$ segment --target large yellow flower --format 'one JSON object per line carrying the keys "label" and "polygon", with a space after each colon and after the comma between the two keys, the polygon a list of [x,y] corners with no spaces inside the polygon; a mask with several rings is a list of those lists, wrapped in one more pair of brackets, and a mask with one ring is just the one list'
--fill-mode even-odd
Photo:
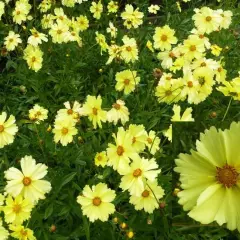
{"label": "large yellow flower", "polygon": [[22,199],[24,198],[20,195],[18,195],[15,199],[10,196],[9,195],[6,199],[6,206],[3,207],[4,214],[5,216],[5,221],[8,223],[18,224],[22,224],[25,220],[29,219],[31,215],[30,215],[33,208],[33,204],[27,199]]}
{"label": "large yellow flower", "polygon": [[51,184],[47,181],[42,179],[47,173],[47,165],[39,163],[37,165],[36,162],[31,156],[26,156],[20,160],[22,172],[16,168],[12,167],[5,171],[5,177],[7,180],[7,184],[5,188],[6,192],[14,197],[18,196],[20,194],[26,198],[34,202],[38,201],[40,199],[45,199],[45,194],[51,190]]}
{"label": "large yellow flower", "polygon": [[101,129],[102,127],[102,123],[100,122],[106,122],[107,118],[107,112],[101,109],[102,101],[102,99],[100,95],[97,97],[88,95],[87,98],[87,99],[82,108],[82,110],[83,114],[88,116],[89,120],[92,121],[93,125],[93,126],[96,130],[97,126],[98,125]]}
{"label": "large yellow flower", "polygon": [[159,187],[156,180],[152,182],[151,181],[147,181],[144,186],[144,189],[139,197],[134,195],[130,197],[130,203],[134,205],[136,210],[140,210],[144,209],[144,211],[149,213],[153,213],[154,209],[160,208],[159,207],[158,201],[163,197],[164,193],[164,191],[160,185]]}
{"label": "large yellow flower", "polygon": [[11,236],[20,240],[36,240],[36,236],[35,238],[34,233],[32,230],[21,225],[10,225],[10,230],[14,232],[11,233]]}
{"label": "large yellow flower", "polygon": [[131,162],[130,167],[126,168],[124,175],[121,180],[120,188],[121,187],[124,191],[128,189],[131,195],[140,196],[144,190],[144,185],[148,179],[151,182],[155,180],[157,176],[161,171],[158,167],[158,166],[154,158],[153,158],[149,160],[136,155],[133,159],[132,164]]}
{"label": "large yellow flower", "polygon": [[15,117],[12,115],[11,114],[8,120],[6,120],[7,116],[6,112],[2,112],[2,113],[0,116],[0,148],[2,148],[6,145],[13,143],[14,137],[18,130],[18,128],[15,123]]}
{"label": "large yellow flower", "polygon": [[239,205],[240,193],[240,154],[239,150],[240,132],[240,122],[236,123],[235,122],[231,124],[230,128],[223,131],[212,127],[203,134],[201,134],[200,139],[196,143],[196,151],[191,150],[191,154],[180,154],[178,159],[175,160],[177,166],[173,169],[180,174],[181,187],[184,189],[178,193],[179,199],[179,203],[183,206],[184,210],[191,210],[188,214],[190,217],[204,224],[208,224],[215,221],[220,225],[226,224],[230,230],[238,229],[240,232],[240,209]]}
{"label": "large yellow flower", "polygon": [[109,215],[115,212],[115,206],[111,202],[115,199],[116,195],[114,190],[109,189],[106,184],[102,183],[99,183],[99,184],[92,186],[92,188],[88,185],[85,186],[81,195],[77,197],[77,201],[81,206],[83,212],[84,213],[82,214],[87,216],[91,222],[93,222],[98,219],[102,221],[107,221],[109,217]]}

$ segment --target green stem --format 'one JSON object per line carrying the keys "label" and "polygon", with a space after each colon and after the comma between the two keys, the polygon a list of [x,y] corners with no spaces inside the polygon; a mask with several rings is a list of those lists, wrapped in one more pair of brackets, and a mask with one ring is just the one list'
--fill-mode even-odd
{"label": "green stem", "polygon": [[229,112],[230,106],[232,102],[232,98],[233,100],[232,96],[230,100],[227,108],[223,118],[222,121],[224,121],[228,112]]}

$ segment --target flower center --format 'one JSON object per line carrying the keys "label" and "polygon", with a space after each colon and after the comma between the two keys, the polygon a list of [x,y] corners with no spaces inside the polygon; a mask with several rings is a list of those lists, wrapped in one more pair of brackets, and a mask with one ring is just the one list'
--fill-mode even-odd
{"label": "flower center", "polygon": [[32,62],[35,62],[36,61],[36,57],[33,56],[32,58]]}
{"label": "flower center", "polygon": [[216,178],[218,182],[223,184],[225,187],[229,188],[236,184],[237,183],[237,179],[239,175],[234,167],[230,166],[227,164],[221,168],[220,167],[216,167],[217,171]]}
{"label": "flower center", "polygon": [[63,127],[61,131],[63,135],[66,135],[68,133],[68,129],[64,127],[64,129]]}
{"label": "flower center", "polygon": [[62,30],[58,29],[60,30],[57,30],[57,34],[62,34]]}
{"label": "flower center", "polygon": [[132,141],[133,145],[136,141],[136,137],[133,137]]}
{"label": "flower center", "polygon": [[163,34],[161,37],[161,40],[165,42],[165,40],[166,42],[168,38],[167,35]]}
{"label": "flower center", "polygon": [[146,198],[147,197],[148,197],[150,193],[149,192],[148,190],[144,190],[142,193],[142,197]]}
{"label": "flower center", "polygon": [[17,204],[16,203],[13,207],[12,211],[13,209],[13,213],[14,211],[17,215],[21,210],[21,205]]}
{"label": "flower center", "polygon": [[14,41],[11,37],[11,39],[9,39],[9,42],[13,42]]}
{"label": "flower center", "polygon": [[0,125],[0,133],[4,131],[4,126],[2,125]]}
{"label": "flower center", "polygon": [[207,16],[206,19],[207,22],[209,22],[213,19],[212,18],[211,16]]}
{"label": "flower center", "polygon": [[98,111],[98,109],[94,107],[92,110],[93,115],[97,115]]}
{"label": "flower center", "polygon": [[100,198],[99,197],[95,197],[92,201],[93,205],[95,206],[99,206],[101,203],[102,202]]}
{"label": "flower center", "polygon": [[138,177],[142,175],[142,170],[138,168],[139,169],[134,170],[133,175],[134,177]]}
{"label": "flower center", "polygon": [[25,186],[29,186],[30,185],[32,181],[31,178],[27,177],[24,177],[22,181],[24,185]]}
{"label": "flower center", "polygon": [[201,67],[205,67],[206,65],[205,61],[204,63],[203,61],[201,64]]}
{"label": "flower center", "polygon": [[37,116],[41,116],[42,114],[39,110],[36,114]]}
{"label": "flower center", "polygon": [[124,151],[124,148],[122,146],[118,146],[117,149],[117,153],[119,156],[123,155]]}
{"label": "flower center", "polygon": [[196,46],[195,45],[191,45],[190,47],[190,51],[196,51]]}
{"label": "flower center", "polygon": [[125,79],[124,82],[125,85],[129,85],[130,81],[129,79]]}
{"label": "flower center", "polygon": [[152,143],[152,139],[151,138],[147,138],[147,141],[150,145]]}
{"label": "flower center", "polygon": [[194,87],[193,86],[193,82],[192,81],[188,81],[187,86],[190,88]]}
{"label": "flower center", "polygon": [[117,109],[115,110],[120,110],[120,104],[114,103],[113,106],[113,108]]}
{"label": "flower center", "polygon": [[132,49],[129,45],[127,48],[126,46],[126,49],[129,53]]}
{"label": "flower center", "polygon": [[99,162],[100,161],[102,160],[102,156],[99,155],[97,158]]}
{"label": "flower center", "polygon": [[26,230],[22,229],[20,233],[21,233],[22,236],[27,236],[27,234],[28,234]]}
{"label": "flower center", "polygon": [[73,110],[72,109],[68,109],[67,112],[68,115],[72,115],[73,114]]}
{"label": "flower center", "polygon": [[203,86],[205,83],[205,78],[203,77],[199,77],[198,80],[200,85]]}
{"label": "flower center", "polygon": [[165,93],[166,96],[170,96],[172,93],[172,91],[171,90],[167,90]]}

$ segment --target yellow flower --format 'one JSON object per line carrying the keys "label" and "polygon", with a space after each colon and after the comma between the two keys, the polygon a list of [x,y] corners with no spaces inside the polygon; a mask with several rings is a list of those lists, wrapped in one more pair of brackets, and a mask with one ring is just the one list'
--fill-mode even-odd
{"label": "yellow flower", "polygon": [[141,157],[137,155],[136,155],[131,159],[133,159],[132,164],[131,162],[130,167],[126,168],[122,178],[121,177],[120,189],[121,187],[124,191],[127,190],[129,191],[131,195],[137,196],[141,196],[141,195],[144,190],[144,185],[146,182],[148,180],[152,182],[155,180],[157,176],[161,171],[158,167],[158,166],[154,158],[153,158],[149,160]]}
{"label": "yellow flower", "polygon": [[123,90],[125,95],[129,94],[130,93],[135,90],[136,86],[140,81],[140,77],[137,77],[137,73],[138,72],[129,70],[126,70],[116,73],[116,80],[117,82],[115,87],[117,91],[121,91]]}
{"label": "yellow flower", "polygon": [[211,53],[216,56],[219,56],[222,50],[222,48],[215,44],[213,45],[211,45]]}
{"label": "yellow flower", "polygon": [[117,34],[117,29],[113,24],[112,22],[109,22],[109,27],[106,29],[109,34],[110,32],[110,34],[112,38],[116,38]]}
{"label": "yellow flower", "polygon": [[24,54],[23,58],[26,60],[29,67],[29,69],[31,69],[35,71],[35,72],[39,71],[42,67],[43,56],[43,52],[41,51],[39,47],[34,47],[31,45],[27,45],[26,49],[24,50]]}
{"label": "yellow flower", "polygon": [[194,9],[195,13],[192,18],[194,21],[196,28],[203,33],[207,33],[208,34],[214,31],[218,30],[218,29],[220,26],[221,18],[217,12],[213,10],[208,7],[203,7],[200,9]]}
{"label": "yellow flower", "polygon": [[157,5],[151,4],[148,8],[148,12],[153,14],[157,14],[157,11],[161,8]]}
{"label": "yellow flower", "polygon": [[118,2],[114,1],[110,1],[107,6],[108,12],[111,13],[117,13],[119,7],[118,6]]}
{"label": "yellow flower", "polygon": [[131,137],[132,139],[132,146],[137,153],[138,153],[142,152],[145,148],[145,144],[147,139],[147,133],[144,126],[142,125],[130,124],[128,129],[127,131]]}
{"label": "yellow flower", "polygon": [[143,21],[142,19],[144,15],[143,13],[138,11],[138,8],[134,10],[133,6],[129,4],[128,3],[125,7],[125,12],[122,13],[121,16],[124,21],[124,26],[128,27],[127,28],[127,29],[136,28],[143,23]]}
{"label": "yellow flower", "polygon": [[0,219],[0,232],[1,240],[6,240],[10,238],[8,238],[9,236],[9,232],[2,226],[2,222]]}
{"label": "yellow flower", "polygon": [[14,22],[20,25],[27,20],[27,15],[29,14],[31,7],[31,5],[27,2],[29,1],[19,0],[21,1],[16,1],[16,3],[14,11],[12,12],[13,18],[13,22]]}
{"label": "yellow flower", "polygon": [[154,52],[153,46],[152,42],[148,40],[146,44],[146,47],[152,52]]}
{"label": "yellow flower", "polygon": [[122,40],[123,40],[124,45],[121,48],[121,58],[127,63],[132,62],[136,62],[134,61],[138,60],[138,50],[136,42],[137,41],[133,38],[129,38],[129,37],[125,35]]}
{"label": "yellow flower", "polygon": [[[130,203],[133,204],[136,210],[143,210],[148,213],[153,213],[154,209],[158,209],[159,207],[157,200],[161,199],[164,195],[164,191],[160,185],[159,187],[156,180],[152,181],[154,182],[148,181],[144,184],[144,189],[141,194],[142,195],[138,196],[132,195],[130,198]],[[153,194],[154,192],[154,196]]]}
{"label": "yellow flower", "polygon": [[17,225],[21,224],[26,220],[30,218],[31,212],[33,208],[33,204],[27,199],[22,199],[24,198],[20,195],[18,195],[15,199],[10,196],[9,195],[6,199],[6,204],[3,208],[4,213],[5,217],[5,221],[8,223],[12,223]]}
{"label": "yellow flower", "polygon": [[12,114],[7,121],[7,116],[6,112],[2,112],[2,114],[0,114],[0,148],[2,148],[6,145],[13,143],[15,134],[17,133],[18,129],[17,125],[15,123],[15,118]]}
{"label": "yellow flower", "polygon": [[14,232],[10,234],[12,235],[11,236],[18,239],[19,240],[37,240],[33,234],[35,233],[30,229],[20,225],[10,225],[10,230]]}
{"label": "yellow flower", "polygon": [[87,28],[88,30],[89,25],[89,21],[87,17],[82,15],[80,15],[80,16],[76,18],[77,22],[77,25],[79,29],[81,32],[86,30]]}
{"label": "yellow flower", "polygon": [[205,51],[204,41],[196,35],[190,35],[187,40],[184,40],[184,44],[182,50],[183,53],[185,58],[190,61],[196,58],[197,59],[202,58],[203,54]]}
{"label": "yellow flower", "polygon": [[129,113],[128,109],[125,105],[125,102],[121,100],[117,100],[112,106],[112,108],[111,110],[107,112],[107,118],[109,122],[113,122],[115,126],[119,120],[120,120],[123,125],[128,121],[129,121]]}
{"label": "yellow flower", "polygon": [[52,4],[51,0],[44,0],[39,4],[38,9],[40,9],[40,12],[43,13],[44,13],[51,9],[52,5]]}
{"label": "yellow flower", "polygon": [[154,43],[154,47],[155,49],[159,49],[162,51],[166,50],[170,50],[172,44],[176,44],[177,43],[177,39],[174,35],[175,33],[176,32],[172,29],[167,25],[166,25],[162,27],[156,27],[155,29],[155,33],[153,37]]}
{"label": "yellow flower", "polygon": [[96,166],[100,166],[105,167],[107,165],[108,159],[108,158],[105,151],[102,152],[98,153],[97,153],[94,159],[95,163]]}
{"label": "yellow flower", "polygon": [[89,120],[92,121],[93,125],[93,128],[95,129],[97,128],[97,124],[101,129],[102,127],[102,123],[100,122],[106,122],[107,118],[107,112],[101,109],[102,101],[102,99],[100,95],[97,97],[88,95],[87,98],[86,102],[83,105],[82,110],[84,115],[87,115]]}
{"label": "yellow flower", "polygon": [[121,126],[118,130],[117,135],[113,134],[113,136],[115,140],[115,145],[110,143],[108,144],[107,153],[109,166],[112,166],[114,170],[117,170],[121,175],[125,170],[129,166],[130,158],[132,159],[137,153],[135,151],[132,146],[132,138],[127,131],[125,131]]}
{"label": "yellow flower", "polygon": [[87,216],[91,222],[93,222],[98,219],[104,222],[108,220],[110,214],[114,213],[115,211],[115,206],[111,202],[115,199],[116,195],[114,190],[109,189],[105,183],[100,183],[96,185],[91,186],[93,187],[91,189],[89,185],[85,186],[83,190],[82,195],[77,196],[77,201],[81,206],[82,212],[83,210],[83,215]]}
{"label": "yellow flower", "polygon": [[75,121],[71,118],[67,117],[69,118],[62,119],[64,118],[56,118],[54,125],[54,129],[52,131],[54,134],[54,140],[57,144],[59,142],[64,146],[66,146],[73,141],[73,136],[75,136],[78,132],[77,128],[75,126]]}
{"label": "yellow flower", "polygon": [[29,119],[34,121],[38,124],[42,121],[43,121],[48,118],[48,110],[42,107],[37,104],[35,104],[33,108],[29,110]]}
{"label": "yellow flower", "polygon": [[102,34],[101,34],[97,32],[99,31],[95,32],[96,36],[96,41],[99,45],[101,48],[101,53],[102,55],[102,51],[106,51],[108,47],[108,44],[106,42],[106,37]]}
{"label": "yellow flower", "polygon": [[101,0],[97,3],[95,2],[93,2],[91,3],[90,12],[93,13],[93,17],[97,19],[100,19],[101,18],[101,14],[103,11],[103,5],[101,4]]}
{"label": "yellow flower", "polygon": [[71,105],[69,101],[68,101],[64,103],[65,109],[60,109],[57,113],[56,119],[62,119],[64,122],[64,119],[69,118],[75,122],[75,123],[79,121],[81,115],[83,115],[81,104],[77,101],[74,101],[72,108]]}
{"label": "yellow flower", "polygon": [[239,155],[240,123],[231,123],[230,129],[218,130],[214,127],[212,127],[200,135],[200,140],[197,140],[196,145],[196,151],[191,150],[191,154],[180,154],[176,160],[175,159],[176,167],[173,169],[180,174],[181,186],[183,190],[178,193],[179,202],[183,207],[185,211],[191,210],[188,214],[191,218],[204,224],[208,224],[215,221],[220,225],[226,224],[228,229],[232,230],[237,229],[240,231],[240,221],[239,217],[240,211],[239,207],[240,191],[240,180],[239,176],[240,172]]}
{"label": "yellow flower", "polygon": [[35,202],[41,199],[45,199],[45,194],[51,190],[51,184],[47,181],[42,179],[47,173],[47,165],[39,163],[37,165],[36,162],[31,156],[26,156],[20,160],[22,172],[16,168],[12,167],[7,170],[4,173],[7,180],[7,184],[5,188],[6,192],[14,197],[18,196],[20,194],[29,200]]}
{"label": "yellow flower", "polygon": [[69,26],[63,21],[57,21],[57,23],[51,25],[51,29],[49,30],[49,34],[52,38],[52,42],[54,43],[58,43],[60,44],[64,42],[67,42],[68,38],[67,37],[69,33]]}
{"label": "yellow flower", "polygon": [[51,28],[51,27],[53,24],[54,16],[50,14],[44,14],[41,20],[41,25],[43,29],[47,29]]}
{"label": "yellow flower", "polygon": [[39,45],[40,43],[41,45],[43,41],[46,42],[48,41],[47,36],[44,34],[39,32],[34,28],[30,30],[32,34],[28,39],[27,43],[35,47]]}
{"label": "yellow flower", "polygon": [[22,39],[21,41],[20,36],[19,34],[16,34],[12,31],[10,31],[7,37],[4,38],[5,42],[4,40],[4,44],[6,48],[8,51],[12,51],[16,49],[15,48],[19,45],[17,44],[22,43]]}
{"label": "yellow flower", "polygon": [[229,11],[223,11],[222,9],[218,9],[217,12],[220,16],[221,17],[220,28],[223,29],[228,29],[232,21],[232,17],[233,13],[232,12],[228,10]]}
{"label": "yellow flower", "polygon": [[160,148],[160,141],[161,141],[159,137],[157,137],[155,131],[151,130],[148,135],[146,141],[146,145],[148,148],[150,152],[150,153],[154,155]]}
{"label": "yellow flower", "polygon": [[1,19],[1,18],[4,13],[4,11],[5,3],[1,1],[0,4],[0,21]]}

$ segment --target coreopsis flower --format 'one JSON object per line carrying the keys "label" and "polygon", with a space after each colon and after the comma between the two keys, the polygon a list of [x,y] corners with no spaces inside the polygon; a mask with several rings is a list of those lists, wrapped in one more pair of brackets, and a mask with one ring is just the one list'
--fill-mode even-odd
{"label": "coreopsis flower", "polygon": [[97,19],[100,19],[101,17],[101,15],[103,11],[103,6],[101,2],[101,0],[97,3],[95,2],[93,2],[91,3],[90,12],[93,13],[93,17]]}
{"label": "coreopsis flower", "polygon": [[12,114],[7,120],[7,116],[6,112],[2,112],[0,115],[0,148],[2,148],[6,145],[13,143],[15,134],[18,132],[18,128],[14,121],[16,121],[14,116]]}
{"label": "coreopsis flower", "polygon": [[211,45],[210,49],[211,47],[211,53],[216,56],[219,56],[222,50],[222,48],[215,44],[213,45]]}
{"label": "coreopsis flower", "polygon": [[20,240],[37,240],[35,236],[34,237],[34,232],[32,230],[21,225],[10,225],[10,230],[13,231],[11,234],[12,237],[15,238],[19,239]]}
{"label": "coreopsis flower", "polygon": [[230,129],[218,130],[214,127],[211,128],[200,135],[200,140],[197,140],[196,145],[196,151],[191,150],[191,154],[185,154],[181,153],[175,161],[176,165],[174,171],[180,173],[180,178],[181,186],[183,190],[178,193],[179,202],[183,207],[185,211],[191,211],[187,214],[192,218],[204,224],[208,224],[215,221],[220,225],[226,224],[227,228],[231,230],[238,229],[240,232],[239,205],[238,200],[240,196],[239,181],[240,181],[239,176],[240,171],[238,157],[239,148],[238,144],[240,137],[240,123],[233,122],[230,127]]}
{"label": "coreopsis flower", "polygon": [[225,81],[221,83],[223,84],[216,89],[221,92],[226,96],[230,96],[235,100],[236,100],[240,101],[240,80],[239,80],[240,78],[236,78],[237,82],[234,82],[234,78],[231,82]]}
{"label": "coreopsis flower", "polygon": [[140,81],[140,77],[137,77],[137,73],[138,72],[129,70],[126,70],[116,73],[116,80],[117,82],[115,87],[117,91],[124,91],[125,96],[126,95],[134,91],[136,87],[136,86]]}
{"label": "coreopsis flower", "polygon": [[210,33],[217,30],[220,26],[221,18],[217,12],[213,10],[208,7],[203,7],[200,9],[194,9],[195,13],[192,18],[194,21],[196,28],[200,30],[201,32],[209,34]]}
{"label": "coreopsis flower", "polygon": [[33,209],[33,203],[28,200],[29,199],[25,199],[20,195],[19,195],[15,198],[9,195],[6,199],[5,205],[3,208],[5,219],[6,223],[12,223],[16,225],[20,225],[21,224],[26,220],[30,218],[32,209]]}
{"label": "coreopsis flower", "polygon": [[61,2],[63,3],[61,4],[67,7],[74,7],[76,2],[76,0],[62,0]]}
{"label": "coreopsis flower", "polygon": [[44,14],[41,20],[41,25],[43,29],[50,29],[54,22],[54,16],[51,14]]}
{"label": "coreopsis flower", "polygon": [[232,21],[232,17],[233,13],[232,12],[228,10],[229,11],[223,11],[222,9],[218,9],[217,12],[220,16],[221,18],[220,25],[220,29],[228,29]]}
{"label": "coreopsis flower", "polygon": [[124,44],[121,49],[121,58],[127,63],[132,62],[136,62],[134,61],[138,60],[138,50],[136,40],[133,38],[129,38],[129,37],[125,35],[122,40]]}
{"label": "coreopsis flower", "polygon": [[15,9],[14,9],[12,13],[13,17],[13,22],[14,22],[20,25],[27,20],[27,17],[29,13],[31,8],[31,4],[29,4],[28,0],[18,0],[20,1],[16,1]]}
{"label": "coreopsis flower", "polygon": [[15,34],[13,31],[9,31],[9,32],[8,36],[4,38],[4,43],[5,47],[8,51],[12,51],[16,49],[15,48],[19,45],[18,44],[22,43],[22,41],[19,34]]}
{"label": "coreopsis flower", "polygon": [[113,24],[112,22],[109,22],[109,27],[106,29],[109,34],[110,32],[110,34],[112,38],[116,38],[117,34],[117,29]]}
{"label": "coreopsis flower", "polygon": [[138,151],[138,153],[144,150],[145,149],[145,145],[147,138],[147,133],[144,126],[142,125],[130,124],[128,129],[127,131],[131,137],[132,139],[132,146],[137,153]]}
{"label": "coreopsis flower", "polygon": [[161,8],[157,5],[151,4],[148,8],[148,12],[153,14],[157,14],[157,11]]}
{"label": "coreopsis flower", "polygon": [[227,81],[226,80],[227,72],[227,70],[222,67],[220,63],[216,71],[215,72],[215,79],[218,83],[223,82]]}
{"label": "coreopsis flower", "polygon": [[220,64],[216,61],[212,59],[208,59],[204,57],[203,58],[197,59],[194,60],[191,65],[191,68],[194,69],[201,67],[205,67],[214,71],[216,71],[220,66]]}
{"label": "coreopsis flower", "polygon": [[182,97],[181,96],[181,90],[183,86],[182,81],[179,79],[175,79],[175,81],[160,81],[157,87],[156,88],[155,95],[158,99],[158,101],[159,103],[164,102],[170,104],[174,102],[178,102]]}
{"label": "coreopsis flower", "polygon": [[180,54],[177,48],[173,49],[169,51],[159,52],[157,56],[158,59],[161,60],[161,65],[164,69],[168,69],[172,67],[175,59],[179,57],[180,55]]}
{"label": "coreopsis flower", "polygon": [[4,13],[4,11],[5,3],[1,1],[0,4],[0,21],[1,19],[1,18]]}
{"label": "coreopsis flower", "polygon": [[126,170],[124,169],[128,168],[130,160],[131,159],[136,155],[137,155],[136,151],[133,149],[132,144],[132,138],[130,134],[121,127],[118,130],[117,134],[113,134],[114,140],[115,140],[115,144],[109,143],[108,146],[107,151],[107,155],[109,160],[108,162],[109,166],[112,166],[114,170],[116,170],[121,174]]}
{"label": "coreopsis flower", "polygon": [[83,215],[87,216],[92,223],[98,219],[104,222],[108,220],[110,214],[113,214],[115,211],[115,206],[111,202],[115,199],[116,195],[114,190],[109,189],[105,183],[100,183],[96,185],[93,185],[90,189],[90,185],[86,185],[83,190],[82,195],[77,196],[77,201],[81,206],[82,212],[83,210]]}
{"label": "coreopsis flower", "polygon": [[142,195],[138,196],[132,195],[130,198],[130,203],[133,204],[136,210],[143,210],[148,213],[153,213],[154,210],[159,208],[159,204],[158,204],[157,200],[159,201],[164,195],[164,191],[161,186],[158,186],[158,184],[156,180],[152,181],[146,181],[146,183],[144,185],[144,189],[141,194]]}
{"label": "coreopsis flower", "polygon": [[62,119],[56,118],[54,125],[54,129],[52,131],[54,134],[54,140],[57,144],[59,142],[64,146],[66,146],[73,141],[73,136],[75,136],[78,132],[77,128],[75,126],[76,123],[75,122],[73,119],[69,118]]}
{"label": "coreopsis flower", "polygon": [[64,122],[64,119],[69,118],[73,120],[74,122],[78,122],[80,117],[83,113],[82,114],[82,109],[81,105],[78,101],[74,101],[72,108],[69,101],[68,101],[64,103],[65,108],[64,109],[60,109],[57,113],[56,119],[62,119]]}
{"label": "coreopsis flower", "polygon": [[42,107],[37,104],[35,104],[32,109],[29,110],[29,119],[36,122],[38,124],[42,121],[46,120],[48,117],[48,110]]}
{"label": "coreopsis flower", "polygon": [[58,22],[52,25],[50,31],[49,29],[49,34],[52,38],[52,42],[54,43],[58,43],[60,44],[64,42],[67,42],[68,38],[67,37],[69,33],[69,26],[63,21],[56,21]]}
{"label": "coreopsis flower", "polygon": [[126,26],[128,30],[129,29],[133,28],[137,28],[143,23],[143,19],[142,21],[144,15],[143,13],[138,11],[138,8],[134,10],[133,6],[131,4],[127,4],[125,7],[125,11],[121,14],[121,16],[124,21],[124,26]]}
{"label": "coreopsis flower", "polygon": [[113,60],[114,59],[121,59],[121,47],[115,44],[111,44],[113,45],[108,46],[107,51],[108,49],[109,58],[107,62],[106,63],[107,65],[111,63]]}
{"label": "coreopsis flower", "polygon": [[108,12],[109,13],[117,13],[119,7],[118,6],[118,2],[114,1],[110,1],[107,6]]}
{"label": "coreopsis flower", "polygon": [[125,105],[125,102],[121,100],[117,100],[112,106],[112,108],[111,110],[107,112],[107,119],[109,122],[113,122],[116,125],[119,120],[120,120],[123,125],[128,121],[129,121],[129,113],[128,109]]}
{"label": "coreopsis flower", "polygon": [[38,9],[40,9],[41,14],[42,13],[46,13],[47,11],[51,9],[52,5],[52,4],[51,0],[44,0],[39,4]]}
{"label": "coreopsis flower", "polygon": [[101,48],[101,55],[103,51],[107,51],[108,45],[106,41],[106,37],[102,34],[101,34],[97,32],[99,31],[95,32],[96,36],[96,41],[99,45]]}
{"label": "coreopsis flower", "polygon": [[47,165],[39,163],[37,165],[35,159],[32,158],[32,156],[24,156],[20,161],[22,172],[16,168],[12,167],[7,170],[4,173],[7,180],[7,184],[5,188],[6,192],[14,197],[18,196],[20,194],[29,200],[35,203],[40,199],[45,199],[45,194],[51,191],[51,184],[47,181],[42,179],[47,173]]}
{"label": "coreopsis flower", "polygon": [[[186,108],[181,117],[181,107],[178,105],[174,104],[173,109],[174,114],[171,119],[171,122],[180,122],[178,121],[187,122],[191,122],[195,121],[193,117],[192,116],[192,108]],[[169,139],[167,140],[172,141],[172,123],[167,130],[164,133],[164,135]]]}
{"label": "coreopsis flower", "polygon": [[148,133],[148,135],[146,141],[146,145],[150,152],[150,153],[154,155],[160,148],[160,141],[161,141],[159,137],[157,135],[156,137],[156,132],[152,130]]}
{"label": "coreopsis flower", "polygon": [[131,195],[137,196],[141,196],[144,190],[144,185],[146,182],[148,180],[152,182],[156,179],[157,175],[162,171],[158,168],[158,166],[154,158],[150,159],[150,160],[143,158],[142,159],[139,155],[135,155],[132,162],[128,168],[126,168],[122,178],[121,177],[120,189],[121,187],[124,191],[127,190],[129,191]]}
{"label": "coreopsis flower", "polygon": [[155,33],[153,37],[154,43],[154,47],[155,49],[159,49],[162,51],[166,50],[170,50],[172,46],[172,44],[176,44],[177,42],[177,38],[173,35],[175,35],[175,30],[171,29],[168,25],[166,25],[162,27],[156,27],[155,29]]}
{"label": "coreopsis flower", "polygon": [[97,124],[101,129],[102,127],[102,123],[100,122],[106,122],[107,118],[107,113],[104,109],[103,111],[101,106],[102,104],[102,99],[100,95],[98,96],[97,97],[88,95],[85,103],[83,104],[82,111],[84,115],[88,116],[88,118],[93,124],[94,129],[98,128],[97,127]]}
{"label": "coreopsis flower", "polygon": [[203,53],[205,52],[205,48],[203,40],[196,35],[191,35],[187,38],[189,39],[184,40],[184,44],[182,48],[182,52],[184,53],[184,57],[190,61],[194,59],[199,59],[203,57]]}
{"label": "coreopsis flower", "polygon": [[27,43],[28,41],[28,45],[29,44],[36,47],[37,46],[40,44],[42,44],[43,41],[46,42],[48,41],[47,36],[44,34],[39,32],[34,28],[30,30],[32,34],[28,39]]}
{"label": "coreopsis flower", "polygon": [[42,68],[43,54],[43,53],[39,47],[35,47],[31,45],[27,45],[27,46],[24,50],[24,54],[23,58],[27,61],[28,67],[36,72],[38,71]]}
{"label": "coreopsis flower", "polygon": [[87,17],[83,15],[80,15],[80,16],[76,18],[78,28],[81,32],[87,30],[89,26],[89,21]]}
{"label": "coreopsis flower", "polygon": [[105,167],[107,165],[108,159],[108,158],[105,151],[101,151],[103,152],[100,152],[95,155],[94,162],[96,166],[100,166]]}
{"label": "coreopsis flower", "polygon": [[67,24],[69,20],[66,14],[65,14],[63,9],[61,8],[55,8],[54,10],[55,18],[57,22],[57,23],[61,23],[59,22],[66,24]]}

